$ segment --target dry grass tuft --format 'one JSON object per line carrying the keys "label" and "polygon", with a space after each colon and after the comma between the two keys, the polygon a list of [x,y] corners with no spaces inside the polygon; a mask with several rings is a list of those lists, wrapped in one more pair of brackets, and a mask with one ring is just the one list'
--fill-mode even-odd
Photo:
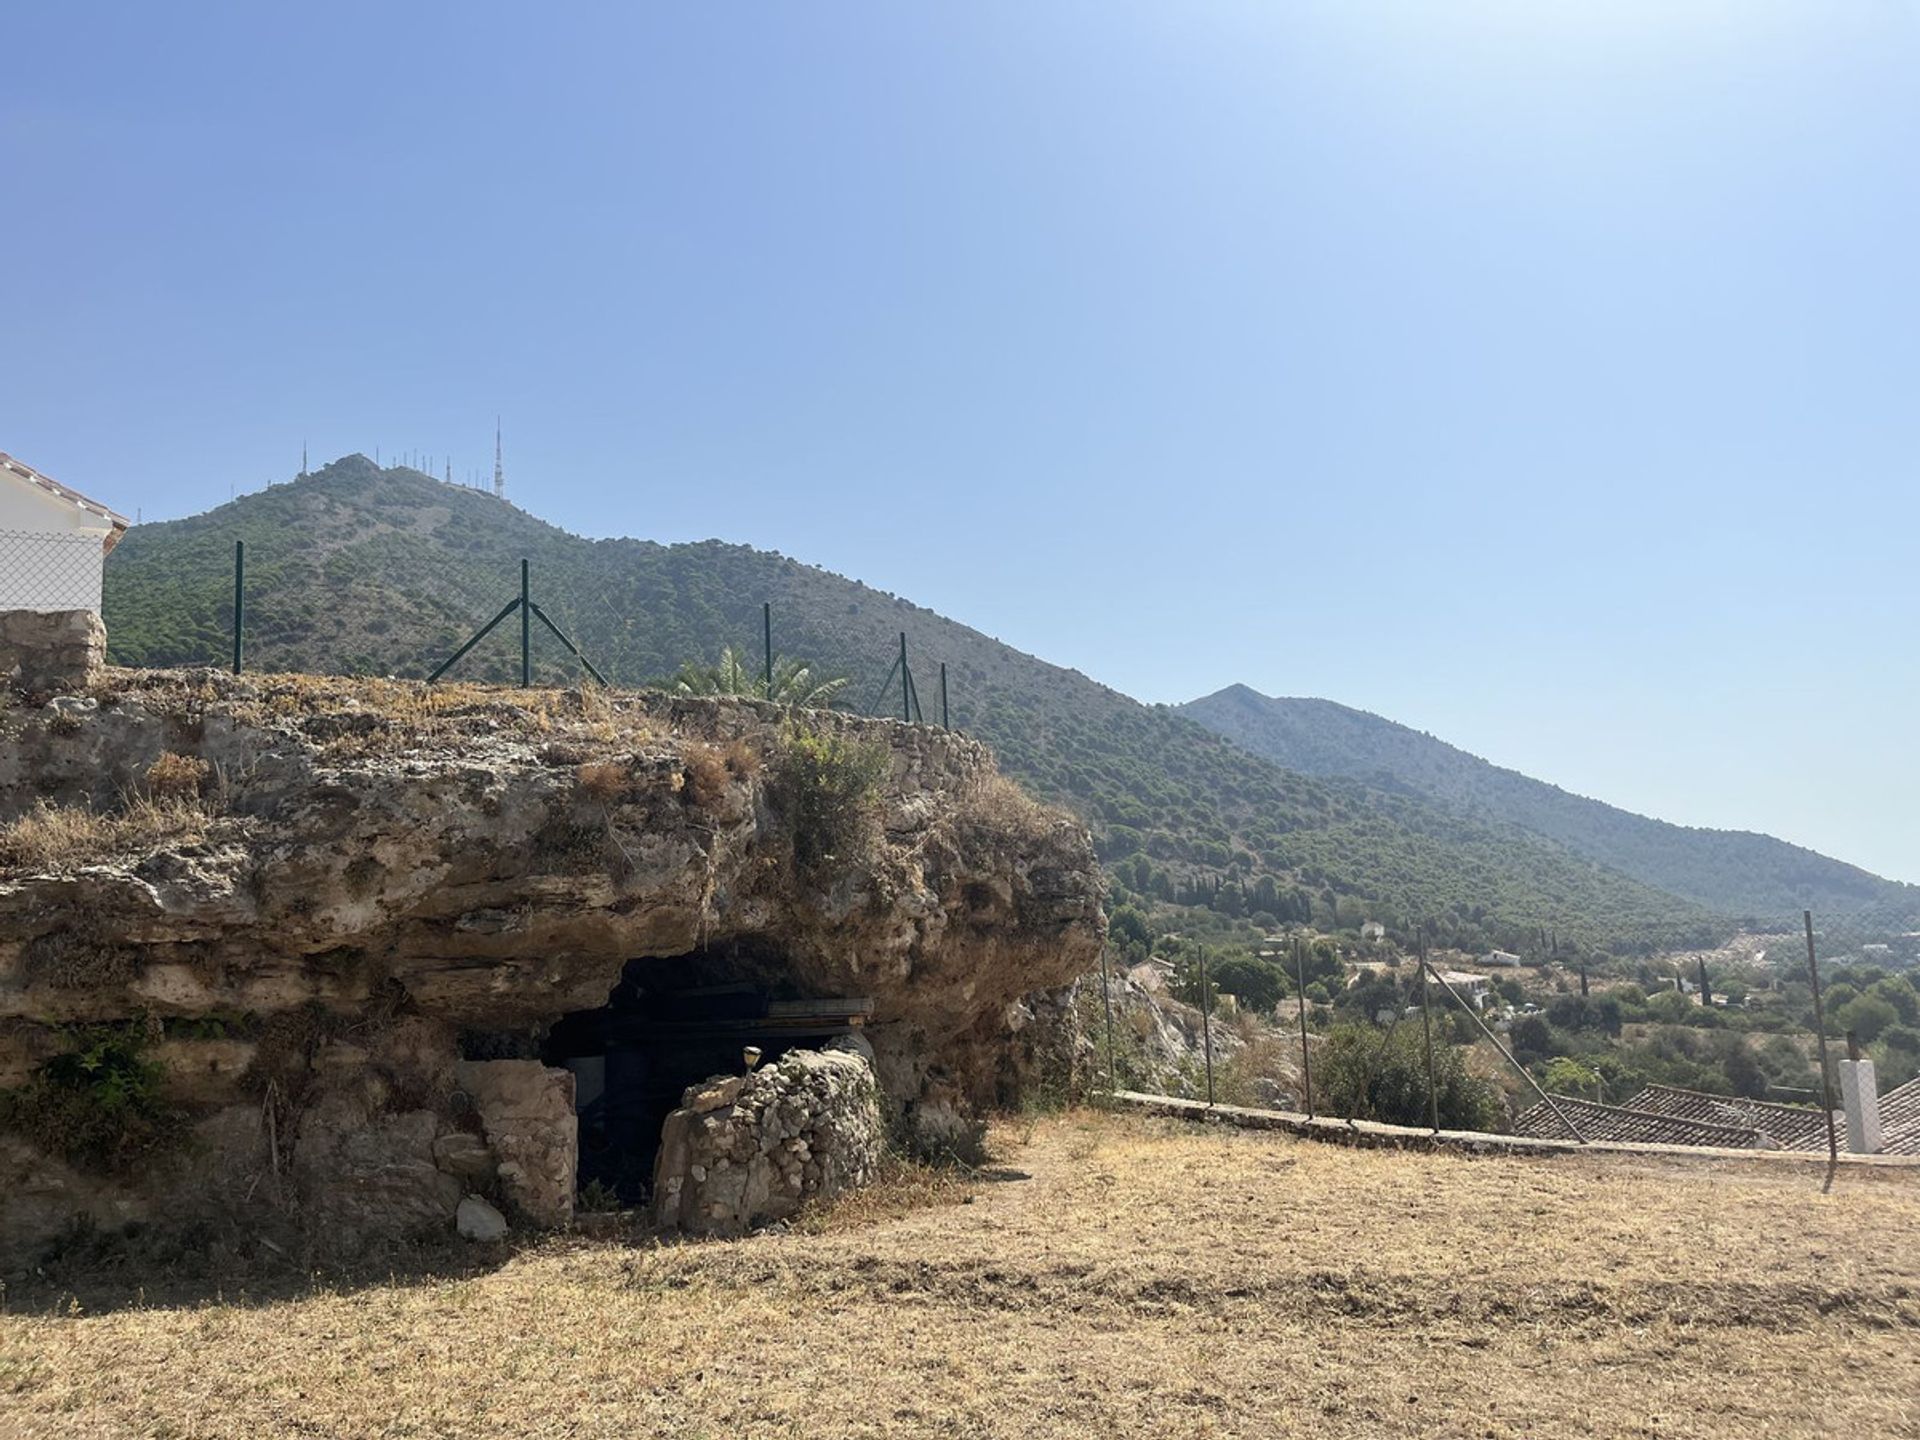
{"label": "dry grass tuft", "polygon": [[744,740],[734,740],[724,747],[722,753],[727,770],[736,780],[749,781],[756,777],[763,769],[761,754]]}
{"label": "dry grass tuft", "polygon": [[630,795],[634,788],[634,777],[628,765],[614,761],[581,763],[576,770],[576,783],[580,792],[589,798],[604,803],[611,803]]}
{"label": "dry grass tuft", "polygon": [[1014,781],[999,773],[988,774],[963,800],[960,813],[961,819],[991,830],[1011,834],[1035,834],[1050,831],[1061,815],[1036,800]]}
{"label": "dry grass tuft", "polygon": [[211,767],[202,759],[173,752],[164,752],[147,769],[145,779],[147,792],[157,799],[176,799],[201,795],[211,775]]}
{"label": "dry grass tuft", "polygon": [[727,793],[732,775],[726,751],[708,742],[694,741],[683,747],[684,781],[681,793],[685,803],[702,810],[716,809]]}
{"label": "dry grass tuft", "polygon": [[103,814],[79,807],[55,806],[41,801],[30,813],[0,828],[0,868],[39,872],[62,871],[97,862],[124,852],[168,844],[194,843],[204,839],[210,818],[205,807],[195,799],[172,797],[133,799],[122,812]]}

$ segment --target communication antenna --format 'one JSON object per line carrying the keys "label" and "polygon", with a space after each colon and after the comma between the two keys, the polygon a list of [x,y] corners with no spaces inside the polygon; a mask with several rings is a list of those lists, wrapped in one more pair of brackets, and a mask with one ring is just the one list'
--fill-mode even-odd
{"label": "communication antenna", "polygon": [[308,451],[306,442],[303,439],[303,445],[301,469],[300,473],[303,478],[309,473],[308,458]]}
{"label": "communication antenna", "polygon": [[493,488],[496,498],[504,498],[505,480],[503,463],[500,418],[496,416],[496,452],[493,482]]}
{"label": "communication antenna", "polygon": [[445,461],[444,483],[452,486],[453,482],[451,468],[451,463],[450,458]]}

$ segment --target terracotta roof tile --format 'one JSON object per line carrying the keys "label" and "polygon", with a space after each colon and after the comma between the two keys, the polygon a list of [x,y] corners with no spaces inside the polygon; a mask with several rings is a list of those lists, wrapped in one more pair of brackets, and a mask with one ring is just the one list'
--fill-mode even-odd
{"label": "terracotta roof tile", "polygon": [[[1634,1143],[1709,1146],[1723,1148],[1761,1148],[1765,1142],[1760,1132],[1752,1127],[1697,1121],[1558,1095],[1554,1099],[1586,1139]],[[1542,1102],[1523,1112],[1515,1121],[1516,1134],[1540,1138],[1571,1139],[1550,1105]]]}
{"label": "terracotta roof tile", "polygon": [[1882,1129],[1882,1148],[1880,1153],[1894,1155],[1920,1155],[1920,1078],[1916,1078],[1880,1096],[1880,1109]]}
{"label": "terracotta roof tile", "polygon": [[1827,1116],[1815,1107],[1786,1105],[1652,1084],[1624,1103],[1627,1109],[1705,1124],[1751,1129],[1760,1133],[1776,1148],[1807,1151],[1826,1150],[1828,1143]]}

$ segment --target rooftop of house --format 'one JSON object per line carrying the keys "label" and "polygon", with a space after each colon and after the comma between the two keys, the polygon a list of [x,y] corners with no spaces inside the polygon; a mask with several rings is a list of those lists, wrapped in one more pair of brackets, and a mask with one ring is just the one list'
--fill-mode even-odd
{"label": "rooftop of house", "polygon": [[1763,1141],[1759,1131],[1750,1127],[1693,1121],[1622,1106],[1614,1106],[1561,1095],[1553,1097],[1555,1105],[1543,1101],[1523,1112],[1515,1121],[1515,1134],[1540,1138],[1571,1138],[1554,1107],[1566,1114],[1585,1139],[1633,1143],[1701,1146],[1744,1149],[1761,1148]]}
{"label": "rooftop of house", "polygon": [[110,526],[113,533],[109,540],[109,548],[118,535],[130,527],[132,522],[109,507],[63,484],[4,452],[0,452],[0,473],[50,494]]}
{"label": "rooftop of house", "polygon": [[[1781,1104],[1657,1085],[1646,1087],[1622,1105],[1613,1106],[1569,1096],[1553,1097],[1587,1139],[1732,1148],[1769,1148],[1808,1152],[1825,1151],[1828,1141],[1826,1113],[1815,1107]],[[1880,1096],[1882,1143],[1878,1153],[1889,1155],[1920,1155],[1920,1077]],[[1523,1112],[1515,1121],[1516,1134],[1547,1138],[1567,1138],[1566,1127],[1544,1101]]]}
{"label": "rooftop of house", "polygon": [[1714,1094],[1661,1085],[1650,1085],[1625,1103],[1628,1108],[1684,1120],[1750,1128],[1760,1133],[1779,1148],[1813,1151],[1826,1149],[1828,1142],[1827,1116],[1821,1109]]}
{"label": "rooftop of house", "polygon": [[1880,1096],[1880,1112],[1882,1132],[1882,1153],[1893,1155],[1920,1155],[1920,1076]]}

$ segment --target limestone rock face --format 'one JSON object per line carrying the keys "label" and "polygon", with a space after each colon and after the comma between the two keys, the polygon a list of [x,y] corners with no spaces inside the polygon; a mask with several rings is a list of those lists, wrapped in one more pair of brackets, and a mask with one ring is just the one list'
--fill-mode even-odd
{"label": "limestone rock face", "polygon": [[[283,1197],[341,1233],[444,1226],[475,1188],[530,1224],[563,1224],[571,1211],[571,1078],[532,1060],[543,1031],[566,1013],[604,1006],[628,966],[660,967],[647,989],[727,979],[805,997],[870,997],[867,1029],[879,1104],[892,1122],[1008,1102],[1035,1068],[1072,1047],[1034,1041],[1062,989],[1098,964],[1103,886],[1083,827],[1018,795],[977,741],[933,728],[733,700],[108,669],[78,695],[0,698],[0,1087],[27,1083],[80,1025],[143,1028],[172,1100],[194,1117],[243,1106],[264,1133],[196,1165],[252,1167],[240,1194]],[[877,760],[878,784],[851,809],[802,791],[795,736]],[[107,1219],[153,1207],[139,1176],[67,1184],[77,1203]],[[58,1209],[61,1168],[34,1167],[35,1216]],[[758,1080],[708,1094],[702,1118],[739,1113]],[[764,1214],[749,1180],[732,1212]],[[15,1228],[0,1207],[0,1252]],[[504,1035],[520,1048],[472,1048]]]}
{"label": "limestone rock face", "polygon": [[0,685],[28,692],[82,689],[97,676],[104,663],[107,634],[99,616],[89,609],[58,611],[0,610]]}
{"label": "limestone rock face", "polygon": [[503,1194],[514,1210],[537,1226],[564,1227],[573,1217],[578,1147],[574,1102],[574,1078],[568,1071],[525,1060],[460,1061],[455,1079],[478,1113]]}
{"label": "limestone rock face", "polygon": [[877,1084],[870,1062],[855,1047],[822,1051],[797,1050],[750,1074],[688,1088],[683,1105],[666,1119],[654,1177],[654,1219],[661,1226],[705,1233],[738,1234],[760,1223],[791,1217],[809,1199],[826,1198],[869,1180],[882,1156],[883,1134]]}

